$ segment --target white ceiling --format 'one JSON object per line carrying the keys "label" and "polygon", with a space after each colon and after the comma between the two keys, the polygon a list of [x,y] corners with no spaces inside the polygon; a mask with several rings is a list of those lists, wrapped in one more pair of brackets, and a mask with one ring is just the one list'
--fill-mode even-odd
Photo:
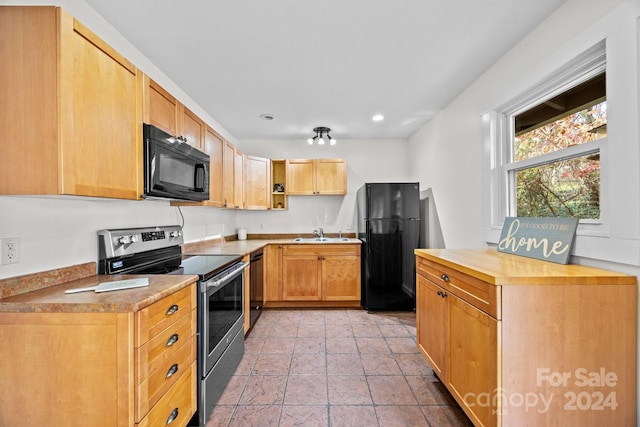
{"label": "white ceiling", "polygon": [[[174,0],[85,0],[238,140],[257,139],[307,139],[315,126],[328,126],[335,139],[374,138],[407,138],[429,120],[540,22],[562,4],[563,0]],[[266,121],[258,117],[264,113],[274,114],[276,120]],[[374,123],[371,119],[375,113],[384,114],[385,120]]]}

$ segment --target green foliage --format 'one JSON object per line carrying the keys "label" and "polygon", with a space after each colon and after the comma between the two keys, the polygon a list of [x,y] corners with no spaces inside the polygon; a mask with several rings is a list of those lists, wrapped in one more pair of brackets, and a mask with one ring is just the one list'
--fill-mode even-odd
{"label": "green foliage", "polygon": [[[573,217],[596,219],[600,217],[600,170],[599,153],[572,158],[521,170],[516,173],[517,216],[542,217],[546,216]],[[543,125],[516,137],[514,144],[514,161],[533,158],[549,152],[560,150],[606,136],[606,101]]]}

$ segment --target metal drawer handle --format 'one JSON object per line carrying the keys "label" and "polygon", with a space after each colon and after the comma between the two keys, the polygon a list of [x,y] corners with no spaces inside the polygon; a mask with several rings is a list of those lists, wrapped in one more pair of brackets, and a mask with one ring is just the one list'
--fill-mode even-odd
{"label": "metal drawer handle", "polygon": [[443,281],[448,282],[450,281],[449,277],[445,274],[443,273],[440,277]]}
{"label": "metal drawer handle", "polygon": [[166,347],[169,347],[176,343],[179,339],[179,335],[176,333],[171,336],[166,343]]}
{"label": "metal drawer handle", "polygon": [[166,425],[168,425],[172,423],[178,416],[178,412],[179,414],[178,408],[175,408],[170,414],[166,422]]}
{"label": "metal drawer handle", "polygon": [[175,304],[174,304],[168,308],[165,314],[168,316],[173,314],[177,312],[179,310],[179,306]]}
{"label": "metal drawer handle", "polygon": [[179,366],[178,364],[173,364],[169,369],[165,377],[167,379],[174,375],[178,370]]}

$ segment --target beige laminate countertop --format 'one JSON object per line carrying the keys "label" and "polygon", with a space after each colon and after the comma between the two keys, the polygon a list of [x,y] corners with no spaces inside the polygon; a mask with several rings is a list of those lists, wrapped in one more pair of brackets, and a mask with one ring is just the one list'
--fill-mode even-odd
{"label": "beige laminate countertop", "polygon": [[[4,285],[7,289],[0,299],[0,312],[40,312],[44,313],[65,312],[87,313],[92,312],[128,312],[137,311],[197,281],[198,277],[193,275],[94,275],[95,263],[88,263],[83,265],[68,267],[6,280]],[[295,242],[293,238],[235,240],[226,242],[212,242],[208,247],[206,243],[187,244],[183,245],[183,255],[235,255],[244,256],[269,244],[307,244],[320,245],[361,244],[360,240],[353,238],[337,242]],[[70,294],[64,293],[67,289],[91,287],[103,282],[136,278],[149,277],[150,284],[146,287],[97,293],[92,291]],[[75,275],[76,279],[69,279]]]}
{"label": "beige laminate countertop", "polygon": [[[195,282],[199,278],[194,275],[96,275],[88,277],[2,299],[0,299],[0,312],[41,312],[45,313],[74,312],[78,313],[101,312],[132,312],[140,310],[165,297]],[[98,293],[91,291],[70,294],[66,294],[64,290],[95,286],[103,282],[136,278],[149,277],[149,286],[137,288]]]}
{"label": "beige laminate countertop", "polygon": [[256,250],[270,244],[282,244],[301,245],[299,244],[325,245],[361,244],[361,240],[354,238],[350,238],[344,241],[328,242],[295,242],[293,238],[285,238],[283,239],[254,239],[229,241],[211,246],[204,247],[190,248],[189,245],[183,246],[183,253],[186,255],[238,255],[242,256],[247,255]]}
{"label": "beige laminate countertop", "polygon": [[511,285],[580,284],[637,285],[637,276],[630,276],[622,273],[574,264],[561,264],[510,254],[498,252],[494,249],[416,249],[414,252],[416,256],[429,260],[469,275],[486,282],[497,285]]}

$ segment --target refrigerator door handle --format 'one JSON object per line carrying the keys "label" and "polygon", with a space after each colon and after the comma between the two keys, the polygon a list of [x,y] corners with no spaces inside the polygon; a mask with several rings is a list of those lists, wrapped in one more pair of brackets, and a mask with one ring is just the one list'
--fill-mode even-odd
{"label": "refrigerator door handle", "polygon": [[366,234],[366,239],[367,245],[366,245],[368,254],[369,253],[371,253],[371,232],[370,227],[367,227]]}

